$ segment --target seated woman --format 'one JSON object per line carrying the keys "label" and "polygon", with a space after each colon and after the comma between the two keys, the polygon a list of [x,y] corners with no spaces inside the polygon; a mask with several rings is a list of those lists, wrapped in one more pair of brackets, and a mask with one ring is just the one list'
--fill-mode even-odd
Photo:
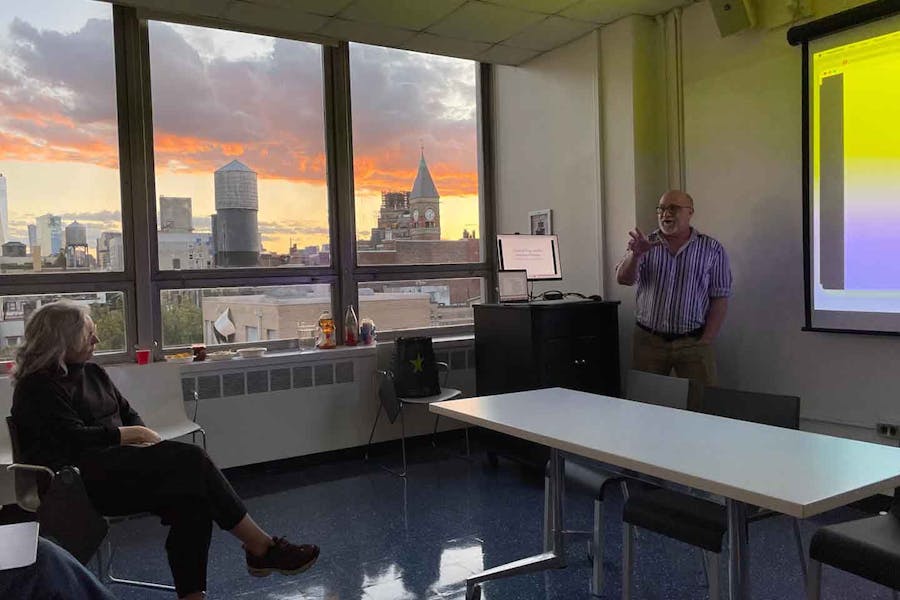
{"label": "seated woman", "polygon": [[205,594],[207,561],[213,522],[242,541],[250,574],[263,577],[274,571],[289,575],[305,571],[318,559],[319,549],[316,545],[293,545],[283,538],[272,538],[253,521],[240,498],[204,450],[195,445],[161,440],[157,433],[147,428],[101,367],[89,361],[98,341],[91,318],[77,305],[62,301],[45,305],[33,313],[25,327],[25,341],[16,355],[12,416],[18,431],[23,461],[57,469],[68,464],[79,467],[89,498],[101,513],[109,516],[148,512],[158,515],[170,528],[165,546],[178,598],[201,599]]}

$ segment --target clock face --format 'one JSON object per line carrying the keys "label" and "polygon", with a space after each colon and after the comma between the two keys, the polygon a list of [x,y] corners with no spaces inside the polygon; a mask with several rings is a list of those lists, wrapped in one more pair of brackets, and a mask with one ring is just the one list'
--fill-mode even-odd
{"label": "clock face", "polygon": [[426,221],[433,221],[435,216],[435,212],[432,208],[428,208],[425,212],[425,217]]}
{"label": "clock face", "polygon": [[419,219],[419,213],[418,209],[414,209],[412,213],[412,215],[413,221],[417,222]]}

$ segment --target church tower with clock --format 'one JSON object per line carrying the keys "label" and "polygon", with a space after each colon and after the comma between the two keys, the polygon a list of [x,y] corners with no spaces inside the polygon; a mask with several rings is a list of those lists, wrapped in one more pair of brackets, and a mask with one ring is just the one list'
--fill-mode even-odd
{"label": "church tower with clock", "polygon": [[417,240],[440,240],[440,214],[439,195],[432,178],[425,160],[423,150],[421,156],[417,175],[412,190],[409,195],[409,209],[411,214],[410,233],[410,239]]}

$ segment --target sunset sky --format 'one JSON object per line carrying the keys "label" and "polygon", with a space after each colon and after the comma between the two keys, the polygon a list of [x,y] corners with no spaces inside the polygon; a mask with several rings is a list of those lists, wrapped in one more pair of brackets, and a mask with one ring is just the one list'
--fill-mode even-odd
{"label": "sunset sky", "polygon": [[[164,23],[150,23],[150,42],[157,196],[192,196],[195,228],[207,231],[214,208],[213,171],[237,158],[259,174],[259,222],[264,248],[286,253],[291,238],[300,246],[327,243],[327,221],[321,47],[299,42]],[[121,230],[111,6],[86,0],[4,0],[0,5],[0,172],[7,177],[11,237],[27,243],[27,226],[39,215],[49,212],[87,224],[91,246],[101,231]],[[351,45],[351,69],[357,232],[367,238],[380,202],[381,190],[411,190],[422,147],[441,198],[442,238],[459,239],[464,228],[478,229],[475,63],[363,45]]]}

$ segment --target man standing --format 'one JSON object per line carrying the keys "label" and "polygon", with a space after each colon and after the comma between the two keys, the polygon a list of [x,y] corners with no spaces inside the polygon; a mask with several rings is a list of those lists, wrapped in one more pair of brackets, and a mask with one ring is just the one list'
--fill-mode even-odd
{"label": "man standing", "polygon": [[716,367],[712,346],[724,319],[732,286],[732,279],[726,252],[719,242],[689,226],[694,210],[693,199],[685,192],[674,190],[662,194],[656,210],[659,228],[646,237],[637,227],[629,233],[628,251],[617,267],[617,282],[630,286],[637,283],[637,305],[633,349],[633,369],[668,375],[673,368],[677,376],[696,380],[707,385],[716,385]]}

